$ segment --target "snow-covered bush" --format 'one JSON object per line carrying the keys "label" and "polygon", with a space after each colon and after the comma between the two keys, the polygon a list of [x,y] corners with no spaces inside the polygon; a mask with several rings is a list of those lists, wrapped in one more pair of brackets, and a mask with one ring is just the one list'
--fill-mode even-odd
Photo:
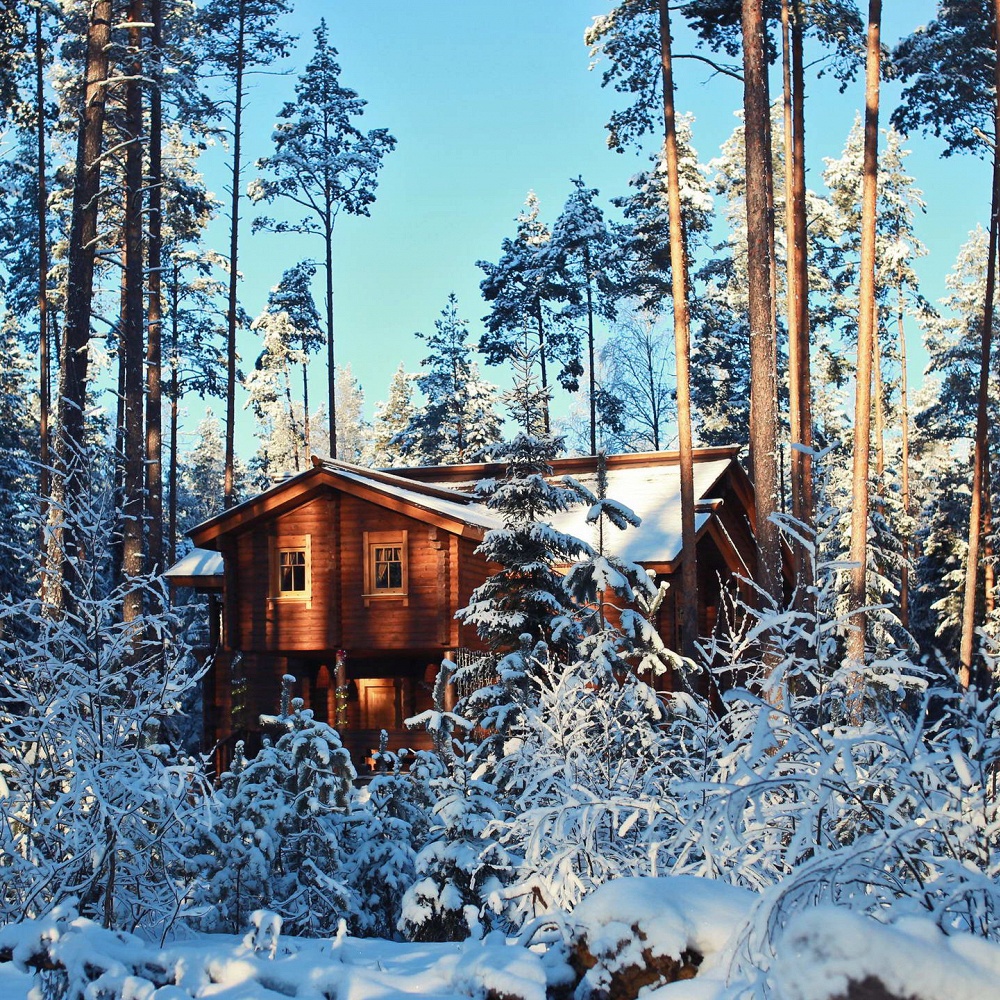
{"label": "snow-covered bush", "polygon": [[[166,740],[167,725],[197,678],[186,670],[185,650],[175,643],[176,622],[166,610],[167,598],[155,581],[144,577],[116,581],[113,571],[119,516],[111,488],[96,479],[93,465],[80,459],[82,486],[72,508],[52,502],[49,560],[37,567],[39,592],[59,602],[33,598],[0,601],[0,922],[42,914],[68,900],[76,900],[81,913],[114,928],[163,930],[185,907],[190,885],[180,863],[193,833],[207,820],[201,808],[210,797],[197,762],[185,759]],[[69,527],[76,543],[71,576],[61,577],[60,542]],[[138,592],[144,612],[132,621],[123,621],[122,606]]]}
{"label": "snow-covered bush", "polygon": [[195,901],[202,911],[201,924],[207,929],[242,930],[252,911],[269,908],[281,916],[287,934],[330,934],[341,918],[351,915],[352,898],[345,882],[346,845],[350,837],[352,785],[356,773],[335,729],[315,719],[290,692],[295,678],[285,675],[279,716],[262,717],[263,723],[282,732],[275,743],[266,740],[255,758],[247,760],[239,748],[230,770],[220,778],[218,814],[213,828],[192,854],[192,862],[203,869],[207,884]]}
{"label": "snow-covered bush", "polygon": [[379,751],[374,755],[376,774],[361,791],[353,815],[351,846],[346,875],[354,899],[351,929],[354,934],[392,939],[398,936],[404,893],[415,881],[417,854],[426,842],[432,822],[433,799],[430,782],[443,776],[445,768],[440,757],[429,751],[387,750],[387,733],[382,730]]}
{"label": "snow-covered bush", "polygon": [[444,691],[455,664],[445,660],[434,688],[434,708],[406,721],[412,727],[423,725],[431,734],[444,769],[428,779],[428,786],[434,798],[433,817],[427,840],[415,859],[415,879],[404,895],[398,928],[409,941],[451,941],[481,935],[491,928],[501,878],[511,862],[496,842],[487,836],[487,825],[501,815],[495,788],[487,779],[475,775],[470,746],[461,737],[473,727],[469,721],[444,709]]}

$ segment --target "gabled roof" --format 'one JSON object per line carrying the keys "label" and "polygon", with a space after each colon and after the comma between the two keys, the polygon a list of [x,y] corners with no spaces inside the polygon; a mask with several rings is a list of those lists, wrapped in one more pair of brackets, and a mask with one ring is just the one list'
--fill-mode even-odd
{"label": "gabled roof", "polygon": [[[479,479],[502,477],[507,469],[500,463],[375,470],[336,460],[313,458],[313,467],[272,486],[269,490],[199,525],[188,534],[202,550],[218,548],[220,537],[295,508],[333,488],[463,536],[481,539],[485,532],[502,525],[498,517],[475,497],[474,488]],[[619,556],[668,572],[673,570],[681,554],[680,491],[679,452],[655,452],[607,457],[608,496],[630,507],[643,520],[640,528],[620,533],[612,527],[604,543]],[[723,480],[736,491],[753,522],[752,488],[737,460],[737,447],[696,449],[694,453],[694,488],[696,504],[696,530],[699,536],[715,524]],[[557,459],[552,463],[554,478],[569,475],[596,494],[596,457]],[[205,555],[199,568],[181,561],[166,573],[173,584],[198,585],[188,581],[217,576],[222,569]],[[596,528],[586,523],[586,505],[554,516],[554,527],[593,542]]]}
{"label": "gabled roof", "polygon": [[465,492],[414,481],[382,470],[374,470],[335,460],[313,458],[313,468],[276,484],[257,496],[224,512],[192,529],[188,534],[198,547],[216,548],[220,537],[233,531],[243,529],[264,518],[279,515],[333,488],[459,534],[479,539],[489,529],[500,526],[499,519]]}

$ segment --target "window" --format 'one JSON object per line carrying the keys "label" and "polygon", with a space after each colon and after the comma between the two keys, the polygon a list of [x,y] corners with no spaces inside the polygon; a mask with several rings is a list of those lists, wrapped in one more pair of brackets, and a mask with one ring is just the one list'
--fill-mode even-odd
{"label": "window", "polygon": [[365,563],[366,599],[381,597],[405,597],[407,593],[407,539],[405,530],[395,532],[368,532],[364,533]]}
{"label": "window", "polygon": [[272,555],[272,599],[311,601],[311,539],[309,535],[279,537],[273,542]]}
{"label": "window", "polygon": [[306,590],[306,572],[307,568],[305,551],[300,549],[279,550],[279,593],[283,595],[298,594],[304,594]]}

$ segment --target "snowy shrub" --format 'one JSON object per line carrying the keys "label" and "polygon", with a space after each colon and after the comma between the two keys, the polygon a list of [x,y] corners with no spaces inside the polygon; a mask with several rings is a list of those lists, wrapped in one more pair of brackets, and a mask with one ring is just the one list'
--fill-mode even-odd
{"label": "snowy shrub", "polygon": [[415,880],[404,895],[398,928],[409,941],[451,941],[484,934],[492,925],[500,881],[511,863],[504,852],[486,833],[488,824],[500,815],[495,788],[487,779],[475,775],[469,747],[457,734],[469,732],[473,725],[455,713],[444,711],[444,691],[454,664],[445,660],[434,688],[434,708],[406,721],[412,727],[423,725],[431,734],[444,769],[428,779],[428,786],[435,799],[427,841],[415,858]]}
{"label": "snowy shrub", "polygon": [[[142,577],[116,582],[111,572],[119,513],[110,490],[94,479],[92,465],[83,463],[84,484],[72,510],[53,504],[54,522],[49,525],[52,558],[39,568],[41,590],[53,603],[36,598],[0,601],[0,922],[41,914],[72,899],[83,914],[114,928],[160,932],[185,908],[190,885],[180,863],[193,832],[207,820],[201,806],[210,798],[197,762],[184,759],[165,739],[168,724],[197,678],[185,669],[184,649],[174,643],[176,623],[166,610],[167,597],[152,580]],[[70,527],[77,546],[71,577],[60,578],[59,542]],[[145,611],[132,621],[123,621],[123,605],[138,596]]]}
{"label": "snowy shrub", "polygon": [[194,852],[192,861],[206,870],[206,887],[196,899],[202,910],[201,924],[207,929],[242,930],[252,911],[269,908],[282,918],[284,930],[291,934],[330,934],[336,929],[339,920],[351,913],[351,896],[344,880],[346,847],[353,818],[349,809],[355,771],[335,729],[315,719],[290,692],[295,678],[285,675],[279,716],[262,718],[262,723],[283,731],[275,743],[266,740],[256,757],[247,761],[240,747],[230,770],[220,778],[219,813],[213,828]]}
{"label": "snowy shrub", "polygon": [[638,676],[655,677],[681,662],[666,648],[652,623],[663,594],[642,567],[620,560],[607,550],[606,533],[637,525],[639,519],[625,506],[607,498],[603,463],[599,463],[596,496],[576,482],[572,490],[590,504],[588,520],[597,526],[596,548],[567,572],[564,585],[575,602],[575,645],[564,663],[541,644],[530,653],[532,696],[526,699],[521,740],[510,741],[496,770],[504,775],[508,792],[505,814],[490,829],[519,862],[511,883],[504,891],[516,924],[554,909],[572,909],[593,887],[620,876],[656,873],[661,846],[683,822],[671,785],[673,777],[672,738],[681,728],[653,689]]}
{"label": "snowy shrub", "polygon": [[445,774],[442,759],[432,752],[403,750],[394,752],[387,749],[387,733],[382,730],[379,750],[374,756],[377,773],[361,792],[355,809],[347,877],[354,899],[351,929],[354,934],[392,939],[397,936],[404,894],[415,880],[417,854],[426,842],[432,822],[433,799],[430,782]]}

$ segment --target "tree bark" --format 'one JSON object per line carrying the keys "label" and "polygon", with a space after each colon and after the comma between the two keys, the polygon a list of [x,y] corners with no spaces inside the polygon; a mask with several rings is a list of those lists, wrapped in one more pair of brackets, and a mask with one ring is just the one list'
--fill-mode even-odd
{"label": "tree bark", "polygon": [[748,288],[751,379],[750,424],[751,460],[755,491],[757,558],[756,581],[762,592],[777,603],[782,599],[782,582],[780,536],[771,515],[777,510],[778,478],[777,474],[776,337],[771,289],[773,218],[769,209],[773,185],[769,128],[769,111],[765,41],[766,28],[760,0],[742,0],[747,231],[748,245]]}
{"label": "tree bark", "polygon": [[153,84],[150,95],[148,260],[147,346],[146,353],[146,461],[148,537],[147,550],[149,567],[152,572],[163,571],[162,385],[162,94],[161,90],[163,75],[161,52],[163,43],[162,31],[163,23],[162,0],[150,0],[150,44],[153,62]]}
{"label": "tree bark", "polygon": [[664,125],[664,150],[667,170],[669,235],[676,367],[677,371],[677,415],[680,458],[680,486],[682,541],[681,566],[681,591],[677,605],[682,655],[691,659],[695,656],[698,626],[698,591],[690,379],[690,323],[689,319],[687,261],[681,200],[672,67],[672,47],[668,0],[659,0],[659,13]]}
{"label": "tree bark", "polygon": [[229,282],[228,290],[226,362],[227,366],[226,393],[226,422],[224,472],[224,505],[227,510],[235,504],[235,408],[236,385],[238,306],[237,296],[242,139],[242,119],[244,99],[246,4],[240,2],[237,47],[237,62],[234,84],[233,151],[231,175],[230,215]]}
{"label": "tree bark", "polygon": [[[791,504],[793,517],[809,529],[813,523],[811,382],[805,160],[803,28],[800,0],[783,0],[782,6],[786,169],[787,310],[789,347],[789,419],[791,439],[790,470]],[[805,546],[793,542],[795,577],[795,603],[798,610],[810,613],[814,607],[813,572],[810,555]]]}
{"label": "tree bark", "polygon": [[909,629],[909,566],[911,550],[909,533],[910,497],[909,465],[910,459],[909,434],[908,385],[906,340],[905,334],[902,279],[899,277],[897,316],[901,371],[900,398],[901,448],[901,499],[903,514],[906,521],[906,527],[901,536],[902,546],[902,562],[900,586],[900,621],[905,629]]}
{"label": "tree bark", "polygon": [[[128,34],[130,55],[125,91],[125,176],[123,296],[124,310],[121,323],[119,348],[122,352],[124,376],[122,574],[125,581],[136,580],[143,572],[143,538],[145,443],[143,412],[144,383],[143,372],[144,349],[143,212],[144,205],[142,132],[143,128],[141,29],[145,14],[143,0],[130,0]],[[141,589],[130,586],[123,599],[123,621],[134,621],[142,612]]]}
{"label": "tree bark", "polygon": [[[47,189],[46,119],[44,93],[44,53],[42,8],[39,3],[35,8],[35,60],[37,171],[38,302],[39,322],[39,493],[41,505],[41,521],[45,524],[51,490],[50,457],[51,366],[50,362],[48,318],[49,307],[48,286]],[[44,561],[45,550],[43,545],[40,550]]]}
{"label": "tree bark", "polygon": [[[963,688],[968,688],[972,680],[975,642],[977,584],[985,486],[988,479],[988,399],[997,256],[998,220],[1000,213],[1000,157],[996,139],[994,143],[993,178],[989,243],[981,341],[976,428],[973,456],[973,473],[965,580],[964,584],[960,649],[959,682]],[[1000,0],[994,0],[994,48],[996,96],[994,110],[994,137],[1000,137]]]}
{"label": "tree bark", "polygon": [[880,34],[881,0],[870,0],[866,65],[866,103],[863,172],[860,273],[853,470],[853,504],[851,526],[850,560],[853,564],[849,594],[850,628],[847,640],[848,680],[848,712],[852,722],[859,724],[863,716],[865,656],[867,628],[867,545],[872,401],[871,396],[875,317],[875,273],[880,63]]}
{"label": "tree bark", "polygon": [[326,282],[325,301],[327,328],[328,370],[328,393],[329,449],[331,458],[336,459],[338,450],[336,400],[336,376],[333,305],[332,241],[333,237],[333,221],[328,207],[324,225]]}
{"label": "tree bark", "polygon": [[[101,176],[101,157],[107,96],[108,56],[112,10],[111,0],[95,0],[91,6],[87,33],[83,96],[79,120],[69,252],[66,311],[62,348],[59,411],[60,432],[58,461],[62,479],[60,490],[67,506],[71,508],[83,489],[82,468],[85,439],[85,412],[88,381],[88,360]],[[76,578],[75,560],[83,555],[78,549],[78,538],[71,522],[63,526],[62,547],[62,575],[65,599],[69,605]]]}

